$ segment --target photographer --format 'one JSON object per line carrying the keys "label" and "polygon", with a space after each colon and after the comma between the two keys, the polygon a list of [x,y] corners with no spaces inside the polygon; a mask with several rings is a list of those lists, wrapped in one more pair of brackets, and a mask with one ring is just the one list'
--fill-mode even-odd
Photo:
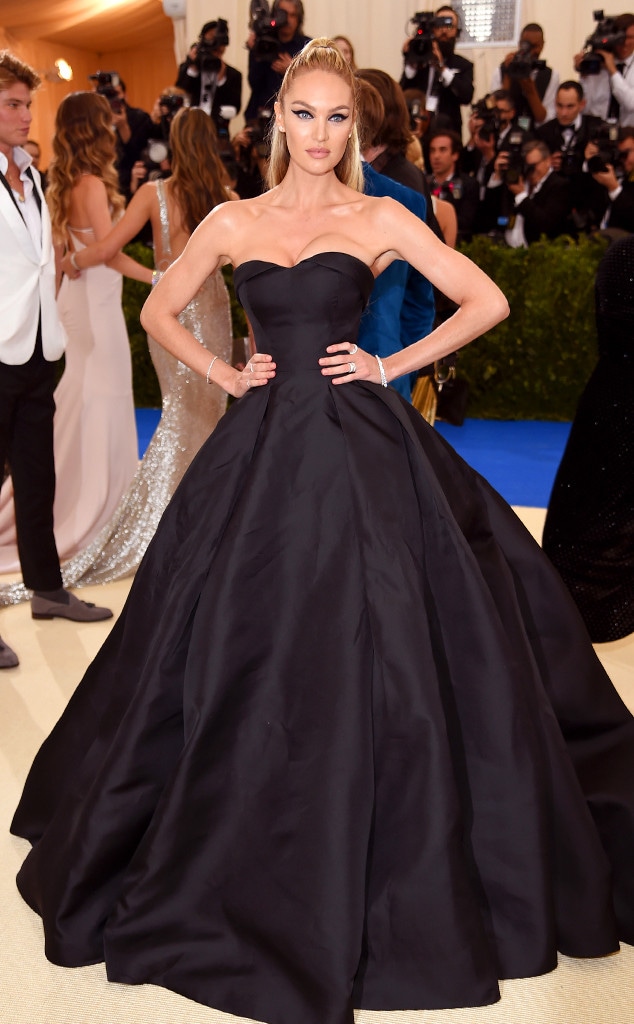
{"label": "photographer", "polygon": [[273,108],[261,110],[257,120],[246,126],[237,134],[231,140],[236,166],[235,190],[241,199],[251,198],[261,195],[266,189],[266,176],[270,154],[270,131]]}
{"label": "photographer", "polygon": [[132,168],[137,161],[141,159],[152,131],[152,124],[150,116],[145,110],[129,106],[127,102],[125,84],[116,71],[104,72],[98,71],[88,77],[95,91],[105,96],[111,106],[113,128],[116,134],[117,150],[117,169],[121,192],[129,199],[131,194],[130,189]]}
{"label": "photographer", "polygon": [[190,105],[199,107],[212,116],[220,143],[229,137],[228,128],[229,121],[239,112],[242,100],[242,75],[240,71],[224,62],[223,56],[229,41],[227,22],[223,18],[206,23],[202,26],[198,41],[191,48],[185,61],[179,67],[176,85],[190,96]]}
{"label": "photographer", "polygon": [[[400,83],[402,89],[420,89],[426,96],[426,109],[436,118],[444,117],[446,121],[438,123],[438,127],[446,123],[461,136],[462,130],[462,119],[461,106],[471,103],[474,87],[472,62],[454,53],[460,30],[459,15],[449,6],[443,5],[437,9],[432,19],[422,13],[411,19],[416,23],[418,19],[422,37],[417,34],[413,39],[407,39],[403,47],[404,57],[404,68]],[[422,54],[420,45],[421,37],[423,41]],[[429,32],[428,46],[425,36]],[[432,123],[432,131],[437,124]]]}
{"label": "photographer", "polygon": [[493,73],[491,84],[491,93],[502,88],[510,93],[519,123],[524,129],[529,131],[555,117],[555,98],[560,76],[540,58],[544,45],[544,37],[542,27],[534,22],[524,26],[520,36],[518,49],[507,54],[501,66]]}
{"label": "photographer", "polygon": [[504,236],[506,243],[512,247],[522,247],[538,240],[543,234],[552,239],[568,232],[568,218],[570,207],[567,183],[564,178],[552,170],[550,152],[544,142],[535,139],[524,143],[521,154],[522,168],[517,170],[509,152],[498,153],[488,187],[500,189],[500,216],[508,221]]}
{"label": "photographer", "polygon": [[547,145],[551,153],[551,163],[554,171],[563,175],[569,183],[573,221],[571,228],[573,232],[586,231],[599,224],[605,205],[602,190],[587,171],[585,152],[589,141],[599,133],[602,123],[599,118],[584,113],[586,103],[581,85],[571,80],[561,84],[557,92],[556,103],[556,117],[537,129],[536,136]]}
{"label": "photographer", "polygon": [[248,79],[252,92],[244,114],[248,123],[255,121],[262,110],[271,108],[282,82],[283,76],[292,59],[310,40],[303,32],[304,10],[302,0],[275,0],[269,16],[266,1],[255,18],[246,43],[249,50]]}
{"label": "photographer", "polygon": [[[604,163],[603,169],[595,171],[592,176],[597,184],[605,190],[608,205],[600,227],[634,233],[634,125],[620,129],[617,147],[617,155],[614,163]],[[585,148],[591,171],[593,167],[592,159],[598,157],[599,151],[598,146],[592,142]]]}
{"label": "photographer", "polygon": [[604,120],[613,120],[622,126],[634,125],[634,14],[624,14],[612,19],[600,20],[594,34],[590,36],[583,51],[574,57],[575,70],[579,72],[587,103],[587,112]]}

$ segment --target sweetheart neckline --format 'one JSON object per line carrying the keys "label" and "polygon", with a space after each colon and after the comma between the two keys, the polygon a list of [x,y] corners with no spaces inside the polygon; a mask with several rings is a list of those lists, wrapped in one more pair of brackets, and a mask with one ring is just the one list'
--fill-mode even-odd
{"label": "sweetheart neckline", "polygon": [[300,260],[296,263],[288,266],[271,260],[261,259],[252,259],[246,260],[234,267],[234,273],[247,265],[257,263],[285,270],[293,270],[314,259],[328,255],[346,256],[358,263],[368,271],[372,276],[375,279],[372,269],[365,261],[358,257],[346,252],[337,250],[326,250],[311,255]]}

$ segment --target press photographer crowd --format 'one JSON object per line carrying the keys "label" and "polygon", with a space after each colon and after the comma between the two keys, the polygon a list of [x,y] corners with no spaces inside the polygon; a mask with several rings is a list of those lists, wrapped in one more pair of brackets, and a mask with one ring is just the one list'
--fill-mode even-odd
{"label": "press photographer crowd", "polygon": [[[612,233],[634,232],[634,13],[605,17],[603,11],[594,11],[595,25],[574,61],[574,75],[564,76],[541,59],[545,36],[538,23],[524,26],[516,49],[506,55],[492,77],[488,94],[474,100],[474,64],[454,51],[461,31],[458,14],[449,5],[413,15],[403,47],[403,72],[378,137],[372,140],[372,167],[427,197],[450,245],[485,233],[512,247],[527,245],[544,235],[550,238],[608,230]],[[242,74],[223,59],[229,40],[229,24],[222,18],[207,22],[179,68],[175,84],[166,86],[150,113],[128,105],[124,83],[115,71],[98,71],[91,77],[94,87],[110,101],[116,135],[120,188],[128,200],[142,182],[170,175],[169,128],[175,113],[184,106],[200,107],[213,119],[229,185],[243,198],[262,192],[268,154],[268,129],[276,93],[288,64],[310,38],[304,34],[304,9],[301,0],[277,0],[270,9],[265,0],[253,0],[247,40],[249,98],[244,111],[244,127],[231,131],[244,102]],[[341,35],[336,42],[355,69],[353,43]]]}

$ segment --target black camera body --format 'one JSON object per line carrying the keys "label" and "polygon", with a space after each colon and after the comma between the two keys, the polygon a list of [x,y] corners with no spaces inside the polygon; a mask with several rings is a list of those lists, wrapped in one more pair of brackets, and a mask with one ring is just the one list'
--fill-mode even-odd
{"label": "black camera body", "polygon": [[454,23],[451,16],[437,16],[432,12],[417,12],[411,19],[410,23],[414,26],[414,33],[410,40],[406,56],[406,60],[409,65],[420,67],[429,66],[437,61],[433,51],[434,29],[445,27],[452,27]]}
{"label": "black camera body", "polygon": [[273,63],[280,52],[279,30],[287,24],[288,18],[286,11],[273,8],[270,13],[266,3],[256,3],[252,4],[251,19],[251,28],[255,36],[255,41],[251,51],[255,60],[260,62]]}
{"label": "black camera body", "polygon": [[488,95],[472,104],[471,109],[473,115],[483,122],[478,129],[479,136],[486,141],[490,141],[497,138],[501,126],[501,122],[494,101],[490,95]]}
{"label": "black camera body", "polygon": [[590,133],[588,141],[598,145],[599,153],[589,158],[587,162],[589,172],[593,174],[605,171],[608,164],[615,166],[619,160],[620,154],[618,147],[619,130],[617,124],[613,122],[602,122]]}
{"label": "black camera body", "polygon": [[504,69],[505,73],[512,79],[519,81],[528,79],[533,71],[546,67],[546,63],[543,59],[532,58],[531,53],[532,48],[529,41],[521,41],[518,49],[510,62]]}
{"label": "black camera body", "polygon": [[120,83],[120,78],[117,72],[113,71],[99,71],[89,76],[89,80],[97,82],[96,92],[106,98],[110,106],[113,113],[119,114],[123,113],[125,106],[125,102],[118,94],[117,87]]}
{"label": "black camera body", "polygon": [[197,43],[197,52],[194,63],[201,72],[219,72],[222,63],[221,56],[218,51],[225,48],[229,43],[229,39],[228,24],[226,20],[218,18],[213,41],[208,41],[202,36]]}
{"label": "black camera body", "polygon": [[271,131],[273,114],[273,110],[269,109],[262,109],[255,122],[249,125],[247,129],[251,145],[257,156],[269,159],[271,148]]}
{"label": "black camera body", "polygon": [[619,30],[613,17],[605,18],[603,10],[597,10],[592,13],[597,24],[593,33],[587,38],[584,48],[585,52],[578,69],[581,75],[597,75],[604,67],[604,60],[599,51],[614,53],[617,47],[622,45],[625,40],[625,31]]}
{"label": "black camera body", "polygon": [[523,154],[523,147],[526,140],[524,132],[519,129],[512,129],[505,140],[503,151],[507,156],[507,163],[505,168],[501,170],[500,177],[505,185],[517,184],[521,178],[526,178],[525,166],[525,162]]}

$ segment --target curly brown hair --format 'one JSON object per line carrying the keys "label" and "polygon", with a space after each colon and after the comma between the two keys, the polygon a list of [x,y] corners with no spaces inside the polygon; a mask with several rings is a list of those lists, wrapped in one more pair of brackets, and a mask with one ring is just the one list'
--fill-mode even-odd
{"label": "curly brown hair", "polygon": [[226,169],[219,156],[217,136],[212,118],[199,108],[182,107],[175,115],[170,125],[170,141],[172,174],[169,180],[174,197],[182,213],[183,223],[191,234],[213,207],[227,200],[229,179]]}
{"label": "curly brown hair", "polygon": [[72,191],[83,174],[93,174],[103,182],[113,217],[123,210],[125,201],[119,190],[119,182],[115,167],[116,149],[115,135],[112,130],[112,115],[110,105],[103,95],[91,92],[77,92],[64,97],[57,110],[53,143],[53,158],[48,169],[47,203],[50,211],[53,234],[56,241],[65,243],[69,242],[68,225]]}

